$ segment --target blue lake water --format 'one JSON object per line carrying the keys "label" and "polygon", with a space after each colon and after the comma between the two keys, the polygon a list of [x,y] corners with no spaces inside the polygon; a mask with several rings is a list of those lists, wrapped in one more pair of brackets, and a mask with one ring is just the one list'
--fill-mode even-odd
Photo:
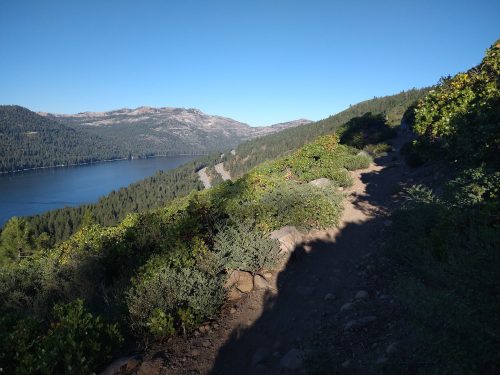
{"label": "blue lake water", "polygon": [[0,227],[12,216],[26,216],[45,212],[53,209],[95,202],[102,196],[144,178],[152,175],[159,170],[169,170],[196,158],[192,156],[174,156],[172,157],[159,157],[146,159],[114,161],[81,166],[41,169],[0,175]]}

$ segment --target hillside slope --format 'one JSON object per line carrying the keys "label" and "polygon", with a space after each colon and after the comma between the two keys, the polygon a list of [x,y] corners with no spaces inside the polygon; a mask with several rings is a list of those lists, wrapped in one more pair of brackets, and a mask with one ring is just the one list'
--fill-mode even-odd
{"label": "hillside slope", "polygon": [[100,160],[120,158],[124,156],[123,149],[98,136],[90,136],[83,132],[76,130],[57,122],[39,115],[20,106],[0,106],[0,172],[6,172],[15,170],[64,165],[90,163]]}
{"label": "hillside slope", "polygon": [[361,116],[369,112],[376,114],[382,114],[386,117],[388,124],[394,126],[399,125],[406,109],[416,101],[421,98],[428,92],[429,88],[408,90],[394,95],[371,99],[354,105],[339,113],[322,120],[303,126],[286,129],[278,133],[259,138],[240,144],[236,149],[235,154],[226,154],[224,159],[226,168],[232,176],[240,176],[265,160],[270,160],[290,153],[319,136],[331,133],[353,118]]}

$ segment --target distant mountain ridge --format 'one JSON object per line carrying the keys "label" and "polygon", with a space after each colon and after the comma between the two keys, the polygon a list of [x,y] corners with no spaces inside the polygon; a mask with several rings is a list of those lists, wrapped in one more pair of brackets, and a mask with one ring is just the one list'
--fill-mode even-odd
{"label": "distant mountain ridge", "polygon": [[45,112],[36,113],[26,108],[15,105],[0,105],[0,173],[39,168],[93,163],[105,160],[124,159],[183,154],[202,155],[232,148],[247,140],[312,122],[303,119],[265,127],[252,127],[247,124],[226,117],[206,114],[197,109],[192,109],[167,107],[157,108],[145,106],[133,109],[124,108],[105,112],[85,112],[74,114],[53,114]]}
{"label": "distant mountain ridge", "polygon": [[92,135],[101,137],[123,146],[133,155],[140,157],[156,155],[187,153],[208,153],[234,147],[244,141],[286,129],[311,123],[313,121],[302,119],[261,127],[254,127],[230,118],[216,115],[210,115],[193,108],[156,107],[143,106],[133,109],[125,108],[103,112],[83,112],[75,114],[57,114],[42,112],[37,114],[59,122],[74,129],[84,131]]}
{"label": "distant mountain ridge", "polygon": [[[199,130],[208,134],[220,132],[224,136],[236,138],[228,145],[232,146],[236,143],[262,135],[276,132],[287,128],[310,124],[312,120],[300,119],[267,126],[254,127],[228,117],[207,114],[195,108],[155,107],[144,106],[136,108],[124,108],[103,112],[82,112],[74,114],[61,114],[42,112],[37,114],[48,117],[73,127],[93,128],[132,125],[140,127],[145,131],[149,129],[159,133],[168,132],[173,136],[177,136],[183,140],[193,135],[197,138],[192,132]],[[159,134],[153,134],[151,138],[161,142]],[[101,131],[93,129],[94,133]],[[226,148],[228,143],[223,143]]]}

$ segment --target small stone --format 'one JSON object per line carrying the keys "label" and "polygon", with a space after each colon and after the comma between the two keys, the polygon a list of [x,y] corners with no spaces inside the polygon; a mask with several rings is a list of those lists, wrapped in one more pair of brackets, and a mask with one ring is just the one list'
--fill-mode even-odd
{"label": "small stone", "polygon": [[190,353],[192,357],[196,357],[200,355],[201,354],[200,350],[196,349],[192,349]]}
{"label": "small stone", "polygon": [[296,370],[302,367],[303,362],[302,357],[302,352],[297,349],[292,349],[286,353],[282,358],[280,361],[280,366],[285,369],[292,370]]}
{"label": "small stone", "polygon": [[268,289],[269,288],[269,284],[268,282],[263,276],[259,275],[255,275],[253,281],[255,289],[258,290]]}
{"label": "small stone", "polygon": [[232,314],[235,314],[237,310],[233,307],[230,309],[230,313]]}
{"label": "small stone", "polygon": [[219,324],[215,323],[213,325],[213,329],[215,329],[215,330],[219,328]]}
{"label": "small stone", "polygon": [[210,347],[211,345],[210,341],[206,340],[202,342],[201,345],[206,348]]}
{"label": "small stone", "polygon": [[231,288],[233,289],[230,289],[227,295],[228,300],[230,301],[234,301],[238,300],[242,297],[242,293],[235,288]]}
{"label": "small stone", "polygon": [[257,350],[252,357],[251,363],[254,367],[265,362],[267,354],[264,348],[261,348]]}
{"label": "small stone", "polygon": [[391,355],[395,354],[398,350],[398,346],[396,342],[392,343],[386,348],[386,354]]}
{"label": "small stone", "polygon": [[273,275],[271,272],[265,272],[262,276],[268,281],[272,279]]}
{"label": "small stone", "polygon": [[329,293],[328,293],[324,296],[324,300],[326,301],[333,300],[335,299],[335,296],[333,294]]}
{"label": "small stone", "polygon": [[388,358],[384,356],[381,356],[376,360],[376,364],[382,364],[386,363],[388,359],[386,359]]}
{"label": "small stone", "polygon": [[352,309],[353,307],[353,303],[348,302],[348,303],[343,304],[340,310],[340,312],[348,311]]}
{"label": "small stone", "polygon": [[236,284],[236,288],[241,292],[244,293],[248,293],[252,291],[254,286],[253,283],[253,277],[251,273],[247,272],[240,272],[240,276],[239,279]]}
{"label": "small stone", "polygon": [[367,291],[361,290],[356,293],[355,298],[357,300],[368,299],[369,297],[369,295]]}
{"label": "small stone", "polygon": [[340,191],[344,191],[344,187],[338,187],[337,190]]}
{"label": "small stone", "polygon": [[345,361],[341,364],[342,369],[343,368],[346,368],[350,366],[351,361],[349,359]]}

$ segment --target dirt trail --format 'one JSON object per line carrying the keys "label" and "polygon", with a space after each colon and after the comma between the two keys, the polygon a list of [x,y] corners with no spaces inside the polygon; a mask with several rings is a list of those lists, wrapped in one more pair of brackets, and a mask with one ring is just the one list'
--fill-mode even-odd
{"label": "dirt trail", "polygon": [[[294,251],[293,256],[280,272],[273,275],[270,290],[254,291],[236,303],[226,307],[219,320],[210,323],[206,332],[186,340],[178,338],[169,344],[167,374],[263,374],[302,373],[303,357],[327,349],[334,352],[338,366],[356,368],[359,373],[368,373],[369,362],[387,360],[384,356],[386,346],[391,344],[405,330],[397,325],[401,315],[397,304],[387,291],[386,260],[380,253],[385,231],[391,224],[385,216],[396,206],[398,188],[406,173],[396,151],[374,162],[368,169],[353,172],[354,185],[345,192],[347,197],[341,223],[337,229],[309,232]],[[404,140],[401,136],[392,143],[397,151]],[[368,351],[375,353],[367,356]]]}

